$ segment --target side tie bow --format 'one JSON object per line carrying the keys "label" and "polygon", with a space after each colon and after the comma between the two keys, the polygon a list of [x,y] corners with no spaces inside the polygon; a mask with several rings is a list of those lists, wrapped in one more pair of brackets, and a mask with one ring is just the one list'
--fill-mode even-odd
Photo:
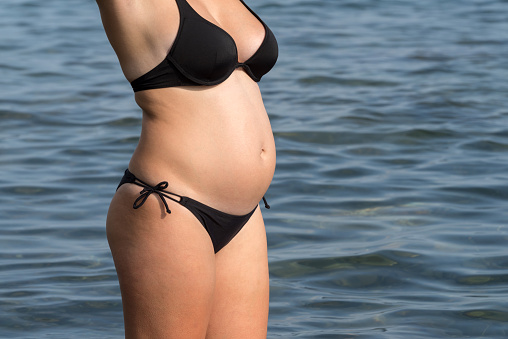
{"label": "side tie bow", "polygon": [[157,186],[152,187],[143,183],[142,184],[136,183],[144,189],[140,191],[140,195],[135,201],[133,205],[133,209],[137,209],[143,205],[147,199],[152,193],[158,195],[162,201],[168,214],[171,214],[171,210],[169,208],[165,198],[166,197],[172,200],[176,200],[169,197],[162,192],[160,192],[168,187],[168,181],[163,181],[156,185]]}

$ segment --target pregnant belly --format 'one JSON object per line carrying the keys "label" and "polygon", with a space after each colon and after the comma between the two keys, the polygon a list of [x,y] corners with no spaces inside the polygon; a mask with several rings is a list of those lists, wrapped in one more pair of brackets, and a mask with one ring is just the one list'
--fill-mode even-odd
{"label": "pregnant belly", "polygon": [[230,107],[217,107],[203,104],[199,109],[173,110],[155,115],[145,113],[140,141],[129,166],[132,172],[144,180],[155,184],[161,181],[169,181],[169,190],[182,195],[188,196],[210,206],[230,214],[246,214],[259,202],[269,186],[273,176],[275,167],[275,147],[272,132],[266,111],[258,106],[236,105],[236,110]]}

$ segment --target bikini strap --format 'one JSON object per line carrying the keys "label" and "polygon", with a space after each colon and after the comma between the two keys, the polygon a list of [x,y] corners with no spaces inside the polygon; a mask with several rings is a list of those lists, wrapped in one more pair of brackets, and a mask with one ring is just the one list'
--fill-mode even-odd
{"label": "bikini strap", "polygon": [[[147,199],[152,193],[158,195],[163,203],[168,214],[171,214],[171,210],[169,208],[165,198],[169,199],[178,203],[181,203],[182,196],[169,192],[162,191],[168,187],[168,181],[163,181],[159,183],[155,186],[151,186],[145,182],[137,178],[136,179],[132,183],[144,188],[140,192],[140,196],[134,201],[133,208],[137,209],[143,205]],[[166,193],[176,196],[180,198],[180,201],[174,198]]]}

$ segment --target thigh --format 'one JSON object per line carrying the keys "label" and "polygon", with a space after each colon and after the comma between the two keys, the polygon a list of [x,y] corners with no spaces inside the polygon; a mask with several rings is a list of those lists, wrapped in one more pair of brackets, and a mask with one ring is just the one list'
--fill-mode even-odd
{"label": "thigh", "polygon": [[212,308],[215,278],[215,258],[212,244],[207,232],[192,214],[178,203],[168,201],[172,214],[166,214],[162,203],[156,195],[151,195],[141,208],[134,210],[132,206],[133,202],[139,195],[140,188],[126,183],[117,191],[109,209],[107,221],[107,233],[120,284],[124,314],[126,338],[205,338],[210,313]]}
{"label": "thigh", "polygon": [[264,224],[259,207],[249,221],[231,242],[216,254],[216,279],[213,306],[206,338],[211,339],[219,338],[223,339],[244,338],[247,332],[250,339],[266,338],[269,300],[269,283],[266,236]]}

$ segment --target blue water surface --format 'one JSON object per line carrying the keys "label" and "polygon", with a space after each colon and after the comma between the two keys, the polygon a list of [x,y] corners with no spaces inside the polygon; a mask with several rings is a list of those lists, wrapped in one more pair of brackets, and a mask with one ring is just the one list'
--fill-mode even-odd
{"label": "blue water surface", "polygon": [[[507,225],[508,171],[508,1],[498,0],[411,1],[407,0],[250,0],[249,5],[265,20],[280,41],[279,63],[260,83],[275,134],[278,160],[276,174],[267,196],[273,209],[264,213],[268,234],[271,287],[269,338],[508,338],[508,229]],[[103,228],[109,202],[139,138],[141,115],[102,28],[96,3],[91,0],[3,0],[0,4],[0,89],[0,338],[120,338],[124,335],[120,290]]]}

